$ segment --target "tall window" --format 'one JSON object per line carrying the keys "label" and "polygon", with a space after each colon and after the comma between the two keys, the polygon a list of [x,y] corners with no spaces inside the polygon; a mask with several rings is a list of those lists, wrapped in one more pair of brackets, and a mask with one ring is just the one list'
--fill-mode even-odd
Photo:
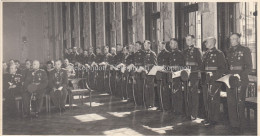
{"label": "tall window", "polygon": [[247,2],[243,3],[239,3],[237,6],[237,13],[239,13],[237,16],[237,32],[241,33],[242,37],[241,38],[241,44],[245,46],[249,47],[252,53],[253,67],[253,69],[256,69],[256,57],[257,59],[256,52],[256,45],[257,47],[256,38],[256,14],[257,4],[254,2]]}

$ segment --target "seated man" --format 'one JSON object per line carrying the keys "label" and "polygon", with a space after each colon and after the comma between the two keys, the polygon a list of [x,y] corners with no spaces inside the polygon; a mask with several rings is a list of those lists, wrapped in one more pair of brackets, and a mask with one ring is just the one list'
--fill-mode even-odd
{"label": "seated man", "polygon": [[[47,88],[48,81],[46,72],[42,69],[39,69],[40,66],[40,62],[38,60],[34,60],[33,63],[33,70],[32,70],[28,73],[24,83],[24,86],[25,90],[23,94],[24,112],[24,117],[28,117],[28,116],[30,113],[30,104],[31,98],[33,95],[36,99],[35,101],[36,103],[35,116],[38,117],[38,114],[41,110],[43,102],[43,95],[44,97],[46,86]],[[31,88],[35,88],[36,89],[31,89]],[[35,87],[32,87],[33,86]]]}
{"label": "seated man", "polygon": [[61,68],[61,60],[57,60],[55,63],[55,69],[50,72],[49,79],[49,88],[51,88],[50,96],[56,108],[60,111],[65,111],[65,107],[67,95],[68,94],[67,90],[68,78],[66,70],[62,69]]}
{"label": "seated man", "polygon": [[15,116],[17,113],[17,111],[15,103],[15,97],[21,95],[22,85],[22,75],[17,73],[17,69],[16,65],[12,64],[9,68],[9,73],[5,74],[3,77],[3,95],[5,99],[4,106],[3,104],[4,110],[4,114],[5,114],[11,117]]}

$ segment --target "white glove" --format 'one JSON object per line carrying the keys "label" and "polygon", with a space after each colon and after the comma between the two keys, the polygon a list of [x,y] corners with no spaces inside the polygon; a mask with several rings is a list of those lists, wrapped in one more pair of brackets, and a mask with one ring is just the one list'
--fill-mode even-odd
{"label": "white glove", "polygon": [[62,86],[57,89],[61,91],[63,88]]}
{"label": "white glove", "polygon": [[213,74],[212,72],[207,72],[207,75],[208,73],[210,77],[214,75]]}
{"label": "white glove", "polygon": [[239,74],[234,74],[235,77],[239,77],[238,78],[240,81],[240,77]]}

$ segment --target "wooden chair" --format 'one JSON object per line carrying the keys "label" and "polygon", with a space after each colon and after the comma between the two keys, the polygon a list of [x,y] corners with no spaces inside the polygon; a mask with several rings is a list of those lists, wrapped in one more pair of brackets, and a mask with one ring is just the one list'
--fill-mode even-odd
{"label": "wooden chair", "polygon": [[[22,99],[23,101],[22,96],[16,96],[15,98],[15,102],[17,110],[22,116],[23,114],[23,104]],[[4,103],[5,99],[5,98],[3,98],[2,100]],[[20,106],[21,106],[21,107],[20,108]]]}
{"label": "wooden chair", "polygon": [[80,100],[81,100],[82,105],[83,103],[83,97],[87,92],[89,95],[90,102],[90,106],[91,108],[92,97],[91,93],[92,91],[88,86],[87,82],[86,84],[86,88],[81,88],[79,87],[79,83],[80,81],[84,81],[84,79],[82,78],[79,78],[75,79],[71,79],[70,81],[72,84],[72,86],[69,92],[69,106],[71,110],[74,98],[73,97],[78,95]]}

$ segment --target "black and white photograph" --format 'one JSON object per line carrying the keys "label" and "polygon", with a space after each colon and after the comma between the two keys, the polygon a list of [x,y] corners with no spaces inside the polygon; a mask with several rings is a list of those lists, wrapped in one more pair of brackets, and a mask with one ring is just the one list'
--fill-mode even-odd
{"label": "black and white photograph", "polygon": [[0,80],[1,94],[1,135],[98,135],[121,136],[170,135],[257,135],[257,125],[258,55],[259,46],[258,38],[259,18],[258,14],[259,2],[255,1],[144,1],[83,1],[69,0],[48,1],[44,0],[38,1],[14,1],[2,0],[0,4],[0,31],[0,46],[1,76]]}

